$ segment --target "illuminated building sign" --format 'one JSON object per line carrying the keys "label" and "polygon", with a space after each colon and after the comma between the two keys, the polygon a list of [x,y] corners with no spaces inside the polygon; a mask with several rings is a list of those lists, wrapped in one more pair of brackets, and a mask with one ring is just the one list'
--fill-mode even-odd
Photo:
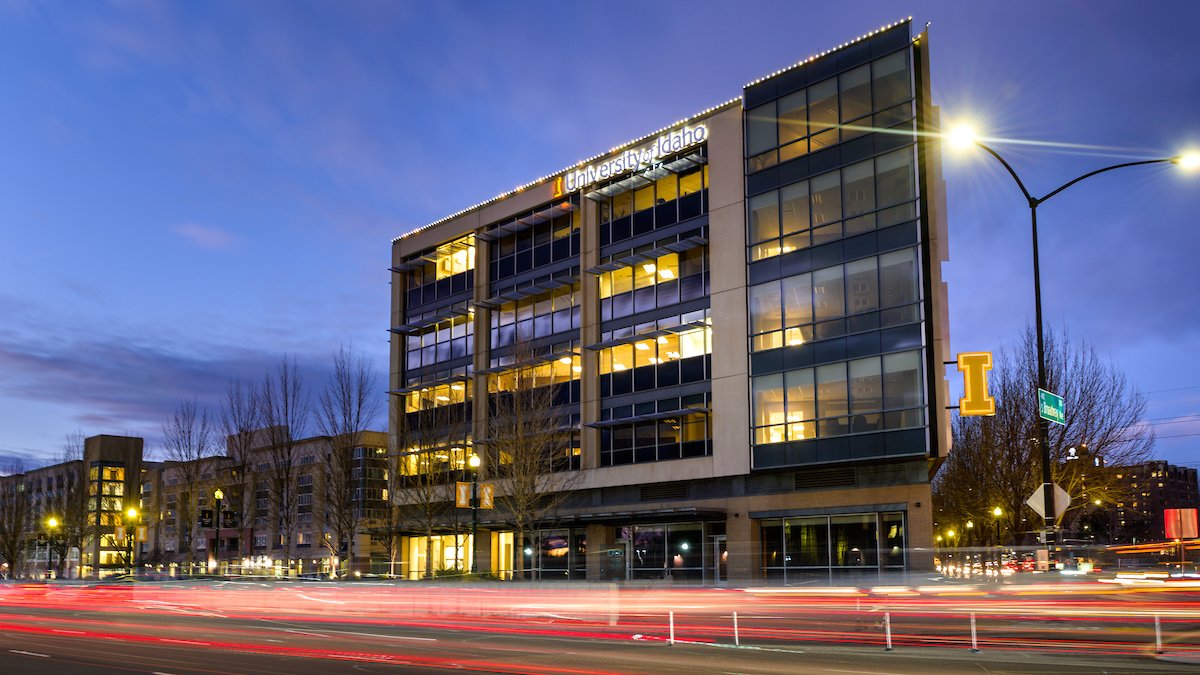
{"label": "illuminated building sign", "polygon": [[975,352],[973,353],[959,353],[957,360],[958,370],[963,373],[964,389],[964,395],[959,402],[961,416],[994,416],[996,411],[996,400],[988,394],[987,377],[987,372],[992,369],[992,354],[988,352]]}
{"label": "illuminated building sign", "polygon": [[653,144],[637,149],[627,150],[598,164],[593,164],[581,169],[571,171],[555,181],[555,193],[560,194],[581,189],[600,181],[649,168],[663,157],[707,141],[707,126],[703,124],[694,126],[686,126],[659,137]]}

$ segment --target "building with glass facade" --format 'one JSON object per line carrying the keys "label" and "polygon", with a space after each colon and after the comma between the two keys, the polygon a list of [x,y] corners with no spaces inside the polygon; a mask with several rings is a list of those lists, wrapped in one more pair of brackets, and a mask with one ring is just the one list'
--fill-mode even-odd
{"label": "building with glass facade", "polygon": [[[447,508],[411,524],[401,568],[412,577],[473,558],[479,571],[546,579],[670,579],[712,583],[790,583],[926,567],[932,542],[930,475],[948,447],[947,392],[942,372],[948,346],[945,291],[939,272],[946,250],[937,141],[921,132],[936,126],[928,86],[927,38],[904,20],[748,84],[737,98],[397,238],[392,243],[391,443],[404,484],[391,495],[404,507],[452,499],[453,484],[478,478],[494,488],[498,506],[477,511],[476,537],[459,524],[471,511]],[[498,502],[519,487],[520,461],[493,424],[503,401],[520,387],[550,390],[543,400],[558,419],[545,488],[555,504],[527,524]],[[483,460],[476,474],[468,465],[472,454]]]}

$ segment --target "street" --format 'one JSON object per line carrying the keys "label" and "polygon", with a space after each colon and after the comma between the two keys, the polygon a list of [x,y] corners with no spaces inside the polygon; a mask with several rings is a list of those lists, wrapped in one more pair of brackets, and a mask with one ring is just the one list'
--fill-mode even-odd
{"label": "street", "polygon": [[[423,586],[187,582],[106,587],[11,585],[0,587],[0,663],[6,673],[189,673],[424,672],[447,669],[503,673],[827,673],[1038,672],[1189,672],[1200,663],[1200,612],[1191,593],[1101,593],[1101,589],[1021,587],[1010,596],[946,587],[956,595],[934,596],[932,588],[896,597],[897,589],[881,588],[853,592],[837,589],[645,589],[587,585]],[[976,612],[979,652],[972,652],[967,616]],[[1154,615],[1159,616],[1164,655],[1155,654]],[[891,622],[893,650],[885,650],[887,622]]]}

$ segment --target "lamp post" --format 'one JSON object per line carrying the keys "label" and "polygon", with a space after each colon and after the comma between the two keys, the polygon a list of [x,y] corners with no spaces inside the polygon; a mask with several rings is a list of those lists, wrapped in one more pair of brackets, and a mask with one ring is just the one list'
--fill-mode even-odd
{"label": "lamp post", "polygon": [[45,524],[48,536],[49,545],[48,550],[48,571],[52,578],[54,575],[54,565],[53,556],[54,552],[53,548],[57,529],[59,525],[57,518],[53,517],[48,518]]}
{"label": "lamp post", "polygon": [[476,550],[478,515],[478,479],[479,469],[481,461],[477,454],[473,453],[468,460],[468,464],[472,471],[472,492],[471,497],[472,519],[471,551],[469,567],[469,573],[474,574],[476,570]]}
{"label": "lamp post", "polygon": [[126,539],[128,547],[128,553],[129,573],[132,577],[136,575],[136,568],[134,562],[134,542],[136,530],[138,514],[137,508],[129,507],[125,513]]}
{"label": "lamp post", "polygon": [[219,488],[214,491],[215,505],[215,510],[214,514],[215,522],[214,552],[215,570],[219,574],[220,533],[222,512],[221,514],[222,502],[224,495],[222,490]]}
{"label": "lamp post", "polygon": [[[965,127],[957,127],[948,136],[952,143],[961,148],[976,145],[1000,162],[1014,180],[1025,198],[1030,210],[1032,241],[1037,363],[1037,385],[1039,389],[1047,390],[1043,333],[1037,217],[1037,207],[1072,186],[1090,177],[1118,169],[1143,165],[1173,163],[1190,170],[1200,167],[1200,155],[1189,153],[1172,157],[1121,163],[1109,166],[1086,173],[1067,182],[1042,197],[1034,197],[1009,163],[995,150],[987,145],[971,130]],[[1056,519],[1048,438],[1049,421],[1039,416],[1038,421],[1037,444],[1040,451],[1042,467],[1042,486],[1044,501],[1044,544],[1049,548],[1055,536]]]}
{"label": "lamp post", "polygon": [[1001,545],[1002,543],[1000,539],[1000,519],[1003,514],[1003,510],[997,505],[992,511],[992,515],[994,516],[994,520],[995,542],[997,546]]}

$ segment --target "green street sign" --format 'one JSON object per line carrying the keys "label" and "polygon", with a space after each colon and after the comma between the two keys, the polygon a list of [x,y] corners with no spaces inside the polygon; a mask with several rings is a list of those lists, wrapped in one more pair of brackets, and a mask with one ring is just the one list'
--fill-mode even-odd
{"label": "green street sign", "polygon": [[1038,393],[1039,414],[1042,419],[1065,426],[1065,412],[1064,401],[1062,397],[1039,388]]}

